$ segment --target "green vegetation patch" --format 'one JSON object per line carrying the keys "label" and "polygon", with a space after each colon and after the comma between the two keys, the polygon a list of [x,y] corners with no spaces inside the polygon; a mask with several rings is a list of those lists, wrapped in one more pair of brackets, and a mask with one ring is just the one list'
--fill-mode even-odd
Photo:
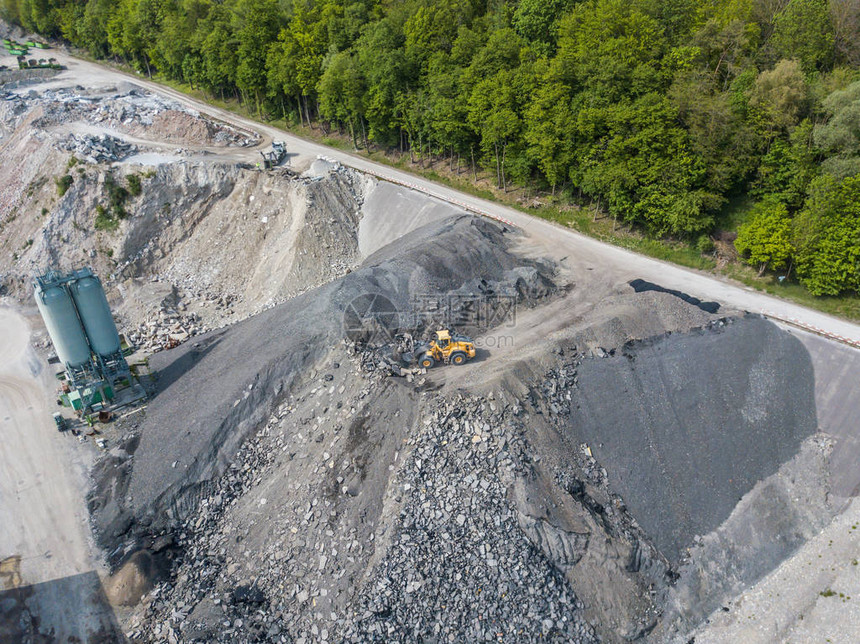
{"label": "green vegetation patch", "polygon": [[142,188],[141,179],[140,175],[136,174],[130,174],[127,178],[128,191],[130,195],[135,197],[139,196],[142,192]]}
{"label": "green vegetation patch", "polygon": [[96,205],[96,215],[94,223],[95,229],[100,231],[111,232],[115,231],[119,225],[119,219],[117,218],[101,204]]}
{"label": "green vegetation patch", "polygon": [[73,182],[73,178],[70,174],[66,174],[60,177],[55,178],[55,183],[57,188],[58,196],[63,197],[71,186]]}
{"label": "green vegetation patch", "polygon": [[[2,15],[34,32],[63,36],[96,58],[116,60],[221,106],[281,122],[332,146],[359,149],[450,182],[452,166],[466,170],[456,181],[509,203],[525,194],[552,205],[528,211],[628,247],[690,265],[711,266],[723,232],[737,232],[741,260],[754,267],[752,282],[778,276],[816,298],[855,297],[860,289],[860,235],[858,229],[860,158],[860,15],[845,8],[853,3],[800,0],[777,2],[520,0],[512,3],[422,2],[228,0],[196,6],[192,21],[184,3],[160,3],[156,22],[136,3],[56,0],[49,12],[29,11],[24,0],[6,0]],[[114,219],[123,217],[125,199],[113,189],[107,205]],[[588,222],[591,206],[610,221]],[[129,179],[125,191],[137,197],[138,187]],[[579,206],[586,214],[571,213],[569,206]]]}

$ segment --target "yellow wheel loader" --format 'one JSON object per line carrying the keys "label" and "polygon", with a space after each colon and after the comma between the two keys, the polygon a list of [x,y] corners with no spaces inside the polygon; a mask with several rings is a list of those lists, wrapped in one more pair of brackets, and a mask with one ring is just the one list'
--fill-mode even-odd
{"label": "yellow wheel loader", "polygon": [[435,340],[431,341],[426,348],[421,347],[423,351],[418,360],[420,366],[426,369],[432,368],[438,363],[460,365],[475,357],[476,353],[474,343],[470,338],[460,335],[452,335],[448,329],[437,331]]}

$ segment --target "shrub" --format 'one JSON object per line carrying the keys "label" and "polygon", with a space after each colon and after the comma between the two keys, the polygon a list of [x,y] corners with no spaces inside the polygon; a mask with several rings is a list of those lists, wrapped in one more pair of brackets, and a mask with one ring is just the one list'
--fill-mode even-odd
{"label": "shrub", "polygon": [[128,190],[116,183],[112,175],[108,174],[105,178],[105,185],[112,215],[120,219],[124,218],[127,214],[124,207],[125,202],[129,195]]}
{"label": "shrub", "polygon": [[55,183],[57,187],[58,193],[60,197],[64,196],[73,182],[72,175],[67,174],[55,179]]}
{"label": "shrub", "polygon": [[703,254],[709,254],[713,253],[715,249],[715,245],[713,241],[710,236],[705,234],[698,237],[696,243],[696,247],[699,252]]}
{"label": "shrub", "polygon": [[103,205],[99,204],[96,207],[96,216],[94,226],[96,230],[111,232],[117,229],[119,222]]}
{"label": "shrub", "polygon": [[140,176],[137,174],[132,174],[127,177],[128,191],[132,196],[136,197],[140,195],[142,191],[141,180]]}

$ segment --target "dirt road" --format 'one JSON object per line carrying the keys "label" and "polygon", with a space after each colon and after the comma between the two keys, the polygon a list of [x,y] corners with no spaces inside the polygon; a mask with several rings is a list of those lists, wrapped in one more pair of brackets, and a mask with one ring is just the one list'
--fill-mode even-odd
{"label": "dirt road", "polygon": [[[665,287],[683,291],[705,300],[715,300],[736,309],[769,313],[781,319],[796,320],[834,335],[852,339],[860,343],[860,326],[762,293],[722,278],[684,268],[650,258],[589,238],[569,229],[493,202],[487,201],[377,163],[362,157],[323,146],[189,98],[181,93],[141,77],[128,74],[75,58],[58,50],[54,55],[69,68],[48,85],[62,86],[72,79],[79,84],[103,85],[107,82],[131,81],[154,92],[168,96],[201,112],[233,125],[258,132],[264,138],[260,147],[266,147],[273,138],[286,141],[290,161],[294,166],[303,167],[319,156],[326,157],[363,172],[404,185],[477,212],[509,221],[524,230],[545,256],[573,258],[577,261],[605,274],[606,278],[617,281],[639,278],[657,283]],[[245,149],[249,161],[258,161],[258,149]],[[235,156],[238,151],[213,148],[212,154],[226,153]]]}
{"label": "dirt road", "polygon": [[0,641],[18,641],[21,625],[37,618],[41,632],[53,628],[59,641],[74,636],[87,643],[96,634],[112,633],[113,619],[101,598],[101,587],[90,549],[84,496],[86,481],[82,450],[69,449],[72,436],[60,436],[53,425],[50,393],[52,376],[29,345],[30,330],[24,318],[10,308],[0,308],[0,476],[0,599],[4,603],[0,621]]}

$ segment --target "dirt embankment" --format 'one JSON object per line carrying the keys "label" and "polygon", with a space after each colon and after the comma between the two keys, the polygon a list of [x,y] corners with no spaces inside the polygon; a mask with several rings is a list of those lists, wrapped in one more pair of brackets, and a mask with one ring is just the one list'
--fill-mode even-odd
{"label": "dirt embankment", "polygon": [[[121,151],[145,152],[149,145],[175,143],[175,133],[192,126],[189,136],[199,148],[242,146],[252,139],[168,101],[131,87],[84,92],[71,89],[35,91],[0,104],[0,151],[9,160],[0,170],[0,242],[8,251],[0,259],[4,292],[28,300],[31,276],[48,267],[66,269],[89,265],[103,278],[122,318],[122,325],[137,340],[146,341],[160,330],[159,308],[182,319],[184,333],[192,334],[245,317],[346,273],[359,263],[358,226],[366,193],[376,187],[373,181],[332,164],[304,177],[286,171],[262,172],[247,164],[170,155],[167,151],[152,155],[150,167],[115,158]],[[153,280],[164,286],[150,293]]]}

